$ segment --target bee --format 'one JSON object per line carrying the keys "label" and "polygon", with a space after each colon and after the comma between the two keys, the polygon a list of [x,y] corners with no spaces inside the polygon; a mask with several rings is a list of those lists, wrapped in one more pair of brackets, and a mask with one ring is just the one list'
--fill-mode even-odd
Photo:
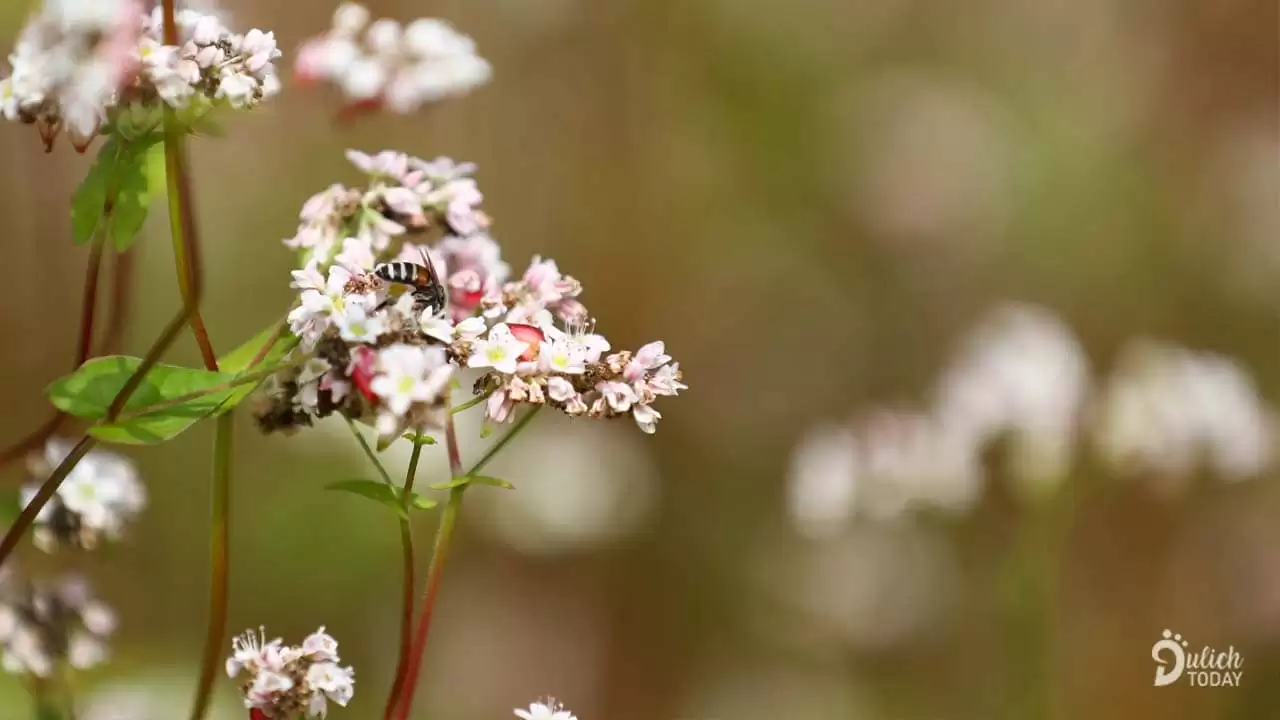
{"label": "bee", "polygon": [[406,261],[399,261],[377,264],[372,272],[386,282],[410,286],[416,304],[428,306],[432,309],[433,315],[440,315],[447,307],[447,293],[436,272],[434,264],[422,250],[422,264]]}

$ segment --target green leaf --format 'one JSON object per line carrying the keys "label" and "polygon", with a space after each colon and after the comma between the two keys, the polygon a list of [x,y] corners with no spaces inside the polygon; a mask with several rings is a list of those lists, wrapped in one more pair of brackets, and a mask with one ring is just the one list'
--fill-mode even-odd
{"label": "green leaf", "polygon": [[96,159],[73,197],[72,206],[73,241],[78,245],[88,243],[99,229],[110,229],[117,250],[124,252],[133,244],[146,218],[153,196],[162,192],[165,184],[164,147],[159,135],[151,135],[133,142],[125,142],[113,135],[100,149]]}
{"label": "green leaf", "polygon": [[[385,483],[367,480],[348,480],[328,484],[326,489],[351,493],[377,502],[387,507],[403,518],[407,518],[403,503],[403,489]],[[437,506],[437,502],[417,494],[409,492],[410,506],[417,509],[429,510]]]}
{"label": "green leaf", "polygon": [[437,441],[432,437],[428,435],[409,432],[403,435],[402,438],[408,440],[416,445],[428,446],[437,444]]}
{"label": "green leaf", "polygon": [[[278,364],[298,343],[298,339],[286,333],[286,337],[279,337],[258,363],[251,368],[250,365],[272,336],[280,333],[280,328],[274,325],[262,331],[234,350],[228,353],[218,360],[219,371],[233,374],[238,377],[248,373],[269,369]],[[218,414],[222,414],[233,409],[250,395],[262,382],[255,382],[238,386],[229,393],[225,401],[218,410]]]}
{"label": "green leaf", "polygon": [[153,195],[162,194],[165,186],[165,164],[164,143],[153,138],[143,142],[130,144],[121,153],[114,169],[114,188],[115,192],[111,227],[116,249],[121,252],[125,251],[133,244],[145,221]]}
{"label": "green leaf", "polygon": [[430,485],[430,489],[443,491],[472,484],[477,484],[506,489],[514,489],[514,485],[508,482],[495,477],[479,475],[469,475],[455,478],[447,482]]}
{"label": "green leaf", "polygon": [[[141,362],[140,358],[121,356],[107,356],[91,359],[73,373],[54,382],[46,391],[51,402],[62,411],[80,418],[98,420],[105,418],[111,402]],[[228,390],[210,394],[115,423],[103,423],[91,427],[88,433],[104,441],[128,444],[152,444],[168,440],[219,409],[232,391]],[[232,375],[157,363],[146,376],[123,408],[123,413],[134,411],[226,383],[233,379]]]}
{"label": "green leaf", "polygon": [[106,210],[108,190],[121,149],[119,142],[116,137],[111,137],[101,146],[95,161],[73,195],[72,206],[73,241],[77,245],[83,245],[92,239]]}

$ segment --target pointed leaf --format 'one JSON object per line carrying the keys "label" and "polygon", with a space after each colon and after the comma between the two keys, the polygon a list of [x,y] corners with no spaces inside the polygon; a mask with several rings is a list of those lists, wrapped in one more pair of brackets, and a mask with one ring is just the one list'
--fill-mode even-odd
{"label": "pointed leaf", "polygon": [[[248,341],[218,360],[219,369],[225,373],[231,373],[238,377],[250,373],[269,369],[278,364],[298,343],[298,339],[287,332],[284,337],[278,337],[268,350],[254,366],[249,366],[274,335],[280,332],[280,327],[273,325],[256,335]],[[255,391],[263,382],[259,381],[238,386],[232,390],[218,410],[220,415],[233,409]]]}
{"label": "pointed leaf", "polygon": [[[270,340],[280,332],[280,327],[274,324],[261,331],[238,347],[218,359],[219,371],[236,374],[245,371],[261,350]],[[268,352],[257,365],[261,367],[269,367],[279,361],[297,341],[286,331],[283,337],[278,337]]]}
{"label": "pointed leaf", "polygon": [[467,475],[458,477],[446,482],[429,485],[430,489],[443,491],[472,484],[477,484],[508,489],[514,489],[514,485],[506,481],[491,476],[473,475]]}
{"label": "pointed leaf", "polygon": [[111,137],[101,146],[95,161],[78,187],[73,197],[72,208],[73,242],[77,245],[85,244],[91,240],[106,212],[106,202],[111,178],[122,148],[117,138]]}
{"label": "pointed leaf", "polygon": [[[326,489],[350,493],[375,501],[390,509],[402,518],[407,518],[402,498],[404,494],[402,489],[382,482],[367,480],[348,480],[328,484]],[[419,509],[430,509],[436,507],[438,503],[414,493],[410,493],[410,506]]]}
{"label": "pointed leaf", "polygon": [[133,244],[145,221],[153,197],[163,193],[165,185],[165,166],[164,143],[153,139],[131,144],[121,152],[113,173],[114,182],[107,192],[114,190],[111,227],[116,249],[121,252],[125,251]]}
{"label": "pointed leaf", "polygon": [[[45,392],[51,401],[60,410],[84,419],[99,420],[105,417],[113,399],[141,362],[139,358],[122,356],[93,358],[71,374],[53,382]],[[220,391],[114,423],[101,423],[90,428],[89,433],[104,441],[128,444],[153,444],[172,438],[219,408],[231,391]],[[162,364],[156,364],[124,405],[125,414],[229,382],[233,375]]]}
{"label": "pointed leaf", "polygon": [[471,483],[484,485],[506,489],[514,489],[514,485],[506,481],[495,477],[479,475],[468,476]]}

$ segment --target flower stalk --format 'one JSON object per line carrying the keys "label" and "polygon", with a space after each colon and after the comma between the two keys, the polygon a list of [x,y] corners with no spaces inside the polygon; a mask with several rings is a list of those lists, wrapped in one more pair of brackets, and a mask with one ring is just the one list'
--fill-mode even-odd
{"label": "flower stalk", "polygon": [[[405,672],[398,705],[390,707],[385,720],[407,720],[413,702],[416,685],[429,633],[434,608],[462,501],[467,485],[463,484],[451,489],[440,519],[427,576],[420,615],[408,665]],[[478,473],[518,434],[529,424],[540,408],[536,407],[519,419],[506,434],[495,443],[469,471],[463,471],[456,430],[451,413],[446,423],[446,442],[453,479]]]}

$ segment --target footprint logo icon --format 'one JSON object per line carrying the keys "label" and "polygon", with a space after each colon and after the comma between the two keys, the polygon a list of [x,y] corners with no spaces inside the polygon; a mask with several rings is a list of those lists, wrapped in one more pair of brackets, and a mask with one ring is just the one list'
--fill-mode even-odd
{"label": "footprint logo icon", "polygon": [[[1178,680],[1184,672],[1186,663],[1185,649],[1189,644],[1179,635],[1166,628],[1162,633],[1162,638],[1152,645],[1151,657],[1157,664],[1154,685],[1158,687],[1170,685]],[[1172,668],[1168,667],[1172,662]]]}

